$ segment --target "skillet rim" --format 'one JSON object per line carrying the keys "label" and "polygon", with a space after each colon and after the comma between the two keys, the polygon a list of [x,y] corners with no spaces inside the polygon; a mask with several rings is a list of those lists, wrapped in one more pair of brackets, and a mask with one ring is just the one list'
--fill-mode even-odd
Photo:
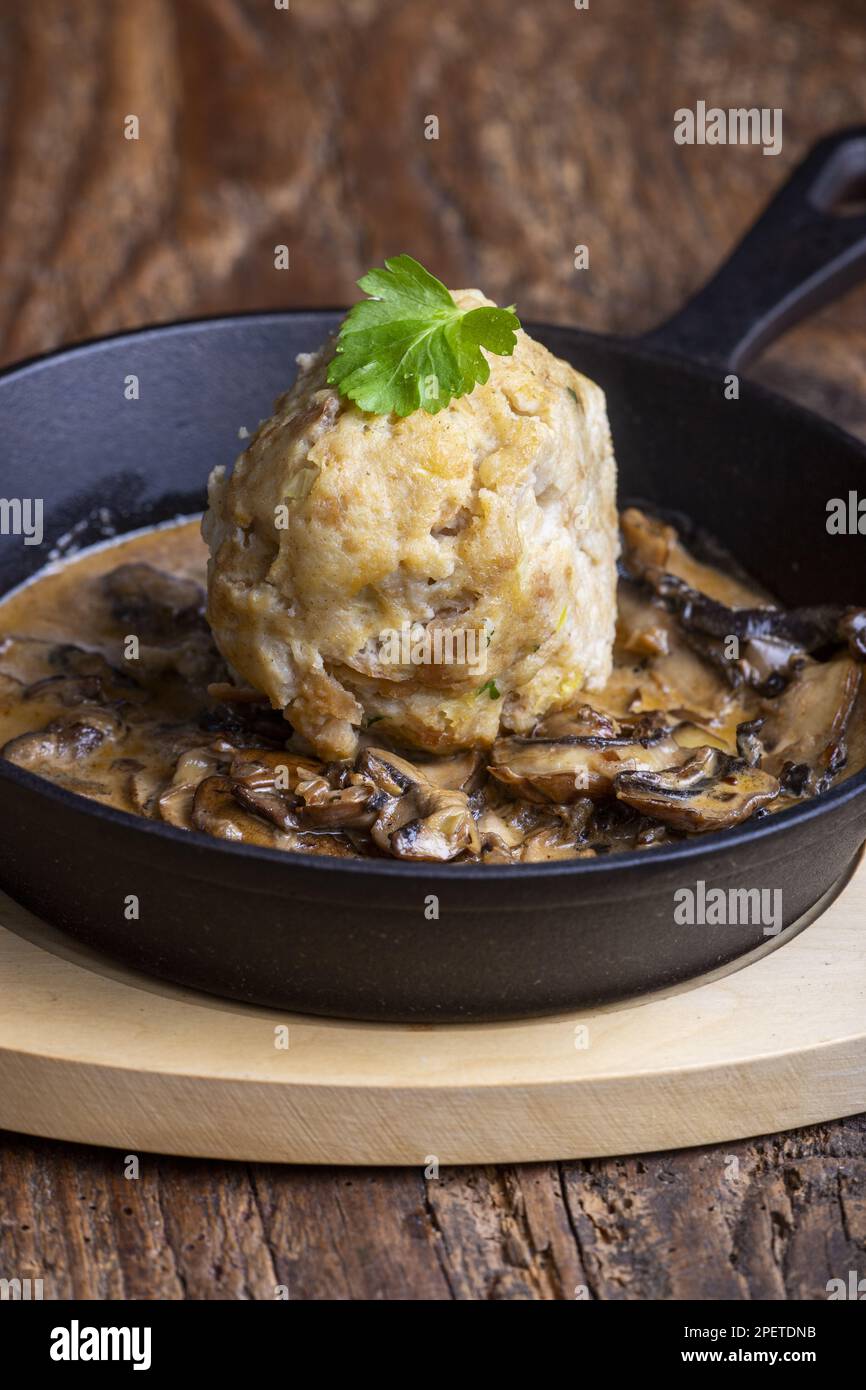
{"label": "skillet rim", "polygon": [[[787,830],[866,797],[866,768],[819,797],[729,829],[696,836],[661,847],[582,859],[533,864],[483,864],[375,859],[342,859],[224,841],[195,830],[187,831],[91,800],[0,758],[0,780],[18,784],[71,810],[172,843],[190,843],[213,854],[345,875],[409,878],[432,874],[451,880],[556,879],[604,875],[614,869],[626,872],[647,864],[667,866],[736,849],[745,844],[774,839]],[[0,392],[5,381],[62,363],[68,358],[125,340],[173,335],[201,327],[228,327],[244,322],[277,323],[286,319],[315,318],[326,319],[346,313],[345,307],[319,307],[222,313],[148,325],[93,337],[15,362],[0,369]],[[595,342],[632,359],[663,364],[695,379],[713,379],[727,364],[693,361],[640,339],[592,332],[569,325],[532,320],[523,325],[527,331],[564,333],[591,345]],[[760,405],[783,412],[845,445],[866,466],[866,444],[829,419],[745,377],[740,386]]]}

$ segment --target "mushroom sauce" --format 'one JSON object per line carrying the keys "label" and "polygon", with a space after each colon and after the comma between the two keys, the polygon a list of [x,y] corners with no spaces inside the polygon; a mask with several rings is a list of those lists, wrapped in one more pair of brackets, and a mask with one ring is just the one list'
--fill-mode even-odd
{"label": "mushroom sauce", "polygon": [[528,737],[502,737],[491,747],[438,758],[383,746],[370,727],[353,762],[321,764],[253,690],[234,688],[209,633],[204,613],[205,550],[194,520],[141,533],[52,566],[0,604],[0,747],[6,759],[81,795],[138,815],[234,841],[322,855],[515,863],[586,857],[642,848],[738,824],[812,797],[866,766],[866,610],[827,605],[785,610],[725,560],[711,565],[688,551],[672,527],[633,508],[625,510],[614,671],[604,691],[581,694],[571,707],[544,718]]}

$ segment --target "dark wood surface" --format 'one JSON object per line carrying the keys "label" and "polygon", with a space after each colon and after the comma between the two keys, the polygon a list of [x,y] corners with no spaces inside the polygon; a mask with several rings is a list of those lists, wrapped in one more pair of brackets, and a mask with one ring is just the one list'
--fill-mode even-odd
{"label": "dark wood surface", "polygon": [[[866,21],[861,0],[656,0],[592,0],[586,12],[563,0],[441,0],[293,0],[285,13],[266,0],[42,0],[35,6],[0,0],[0,362],[139,323],[259,307],[348,302],[357,276],[384,256],[408,249],[453,286],[476,284],[525,315],[633,334],[664,318],[708,275],[817,135],[866,120]],[[295,1298],[535,1299],[592,1298],[822,1299],[828,1278],[866,1269],[866,1125],[863,1118],[725,1148],[581,1163],[448,1171],[428,1182],[420,1172],[281,1169],[143,1157],[138,1181],[123,1178],[123,1155],[7,1135],[0,1146],[0,1276],[43,1277],[47,1297],[204,1299],[271,1298],[280,1284]],[[866,288],[796,330],[767,354],[753,374],[866,436]],[[672,142],[673,110],[696,103],[783,108],[784,148],[775,159],[752,147],[682,148]],[[590,271],[573,270],[573,246],[590,246]],[[274,270],[274,245],[290,247],[290,270]],[[139,116],[140,140],[123,139],[124,117]],[[424,139],[426,116],[439,117],[439,141]]]}

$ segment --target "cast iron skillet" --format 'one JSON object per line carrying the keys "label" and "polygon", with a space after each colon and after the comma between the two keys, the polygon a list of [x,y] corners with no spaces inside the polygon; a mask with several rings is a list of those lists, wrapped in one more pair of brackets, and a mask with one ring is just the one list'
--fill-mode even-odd
{"label": "cast iron skillet", "polygon": [[[848,867],[866,834],[866,775],[859,775],[818,800],[741,828],[669,847],[589,861],[498,867],[327,860],[233,845],[100,807],[1,761],[0,881],[17,899],[81,940],[148,972],[220,995],[288,1009],[366,1019],[436,1021],[517,1017],[587,1006],[666,988],[732,961],[766,942],[762,925],[677,926],[673,893],[682,887],[782,888],[786,927],[805,913]],[[725,399],[723,380],[782,329],[858,277],[866,263],[866,216],[830,213],[840,198],[863,196],[865,127],[827,139],[812,152],[715,279],[673,320],[641,341],[620,341],[561,327],[529,326],[532,333],[604,387],[619,461],[621,494],[685,514],[717,536],[755,576],[787,602],[866,601],[866,537],[827,535],[827,501],[854,491],[866,496],[866,448],[829,423],[745,381],[738,400]],[[44,498],[47,536],[41,551],[14,538],[0,539],[0,593],[39,568],[57,539],[79,522],[81,544],[100,538],[99,509],[107,509],[120,532],[200,510],[208,469],[236,454],[238,425],[254,425],[292,377],[295,353],[316,347],[339,317],[333,311],[260,314],[153,328],[89,344],[14,368],[0,379],[2,495]],[[140,919],[126,921],[123,904],[130,893],[140,899]],[[124,399],[127,375],[139,377],[140,400]]]}

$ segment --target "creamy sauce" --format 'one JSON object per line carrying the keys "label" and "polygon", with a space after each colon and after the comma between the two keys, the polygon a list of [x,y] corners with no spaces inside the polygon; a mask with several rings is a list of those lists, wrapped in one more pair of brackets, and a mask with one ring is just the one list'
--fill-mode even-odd
{"label": "creamy sauce", "polygon": [[[304,747],[293,748],[287,723],[255,699],[236,698],[202,615],[207,554],[195,519],[135,534],[55,564],[0,602],[0,747],[11,760],[81,795],[132,812],[235,840],[332,855],[398,853],[369,829],[374,813],[339,819],[349,801],[363,802],[371,765],[328,769],[304,760]],[[684,832],[681,821],[636,811],[615,799],[565,797],[567,805],[551,805],[549,788],[563,783],[515,776],[509,768],[500,780],[486,774],[480,753],[472,772],[472,758],[413,760],[448,795],[411,824],[394,821],[409,858],[478,858],[506,862],[585,856],[658,844]],[[641,755],[640,734],[663,716],[670,728],[661,749],[715,749],[735,758],[738,726],[766,714],[772,703],[748,684],[734,685],[681,634],[676,618],[635,583],[621,584],[614,674],[604,691],[578,698],[574,708],[549,717],[536,731],[540,739],[572,748],[588,730],[584,701],[591,701],[593,718],[638,729],[631,748]],[[854,660],[838,657],[838,683],[824,698],[832,734],[847,738],[848,764],[831,772],[848,776],[866,763],[866,685]],[[664,554],[664,571],[730,608],[762,607],[773,601],[731,570],[700,562],[669,535]],[[613,741],[590,753],[593,766],[628,772],[633,766]],[[278,756],[293,764],[289,799],[274,790],[269,769]],[[766,809],[779,810],[796,798],[784,788]],[[446,845],[458,821],[466,840]],[[805,657],[798,665],[816,672],[818,664]],[[389,799],[399,801],[400,787],[389,786]],[[208,797],[198,793],[206,777]]]}
{"label": "creamy sauce", "polygon": [[[73,644],[103,655],[113,667],[133,669],[133,663],[124,661],[124,643],[100,589],[100,580],[120,564],[145,563],[205,586],[207,551],[200,534],[200,519],[195,518],[95,546],[46,569],[0,602],[0,747],[27,731],[38,729],[63,713],[64,707],[49,687],[44,696],[22,700],[19,686],[9,683],[9,677],[32,683],[59,674],[50,659],[50,647]],[[147,719],[131,725],[120,760],[117,748],[111,744],[87,757],[87,770],[58,768],[52,778],[73,790],[126,810],[137,810],[129,796],[129,768],[115,765],[129,759],[169,772],[171,763]],[[181,722],[195,715],[206,700],[205,686],[167,679],[141,707],[156,722]]]}

